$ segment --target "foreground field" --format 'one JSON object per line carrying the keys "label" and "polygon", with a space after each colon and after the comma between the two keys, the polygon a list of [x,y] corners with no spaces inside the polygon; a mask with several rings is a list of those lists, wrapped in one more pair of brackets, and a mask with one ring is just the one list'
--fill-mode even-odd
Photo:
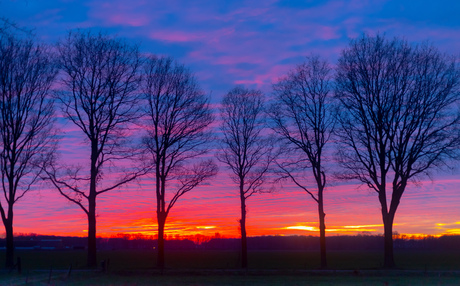
{"label": "foreground field", "polygon": [[217,275],[210,275],[197,272],[193,274],[177,273],[168,273],[161,275],[155,272],[121,273],[104,274],[93,272],[78,273],[70,277],[63,273],[50,275],[41,273],[31,273],[27,276],[21,275],[2,275],[0,279],[0,285],[122,285],[150,285],[167,286],[180,285],[193,286],[236,285],[330,285],[442,285],[460,285],[460,278],[458,274],[448,273],[396,273],[392,272],[370,273],[312,273],[308,272],[287,274],[267,274],[250,272],[246,273],[229,273]]}
{"label": "foreground field", "polygon": [[[49,284],[54,285],[224,285],[460,285],[460,253],[455,251],[445,252],[423,251],[400,251],[396,253],[397,270],[381,271],[382,255],[380,251],[340,251],[330,252],[328,256],[330,270],[318,272],[319,256],[317,252],[301,251],[254,251],[249,253],[249,271],[238,270],[238,253],[227,251],[167,251],[166,269],[163,275],[155,268],[155,251],[123,251],[102,251],[98,253],[99,261],[109,261],[108,269],[103,273],[101,268],[95,271],[85,269],[86,252],[82,251],[18,251],[16,255],[22,258],[22,274],[4,272],[0,274],[0,285],[45,285]],[[4,261],[5,252],[0,252],[0,263]]]}
{"label": "foreground field", "polygon": [[[166,268],[171,269],[239,269],[239,253],[232,251],[204,251],[200,250],[188,251],[175,251],[166,251]],[[262,270],[266,269],[287,270],[313,270],[319,267],[319,253],[315,251],[249,251],[249,269]],[[460,271],[460,251],[396,251],[395,258],[399,269],[431,271],[435,270],[452,271]],[[17,251],[16,255],[21,258],[23,271],[32,270],[67,269],[72,265],[72,269],[84,269],[86,262],[86,251]],[[135,250],[118,250],[114,251],[98,251],[98,261],[110,261],[109,271],[136,270],[147,270],[156,268],[156,255],[155,251]],[[337,270],[355,270],[378,269],[382,267],[383,255],[382,251],[329,251],[328,256],[329,268]],[[0,252],[0,264],[4,261],[5,252]]]}

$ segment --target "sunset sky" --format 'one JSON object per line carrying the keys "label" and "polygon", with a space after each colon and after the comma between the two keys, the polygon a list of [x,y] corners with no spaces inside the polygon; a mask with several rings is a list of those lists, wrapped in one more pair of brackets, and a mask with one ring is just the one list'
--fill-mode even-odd
{"label": "sunset sky", "polygon": [[[460,1],[388,1],[378,0],[360,1],[221,1],[75,0],[48,1],[44,0],[0,0],[0,15],[22,26],[34,29],[38,39],[48,43],[54,43],[64,36],[69,29],[80,28],[101,29],[140,45],[142,52],[173,57],[191,69],[204,91],[210,95],[213,106],[217,105],[225,93],[237,84],[260,89],[270,97],[272,84],[312,53],[321,55],[334,65],[350,39],[365,33],[385,33],[388,37],[398,36],[417,43],[429,41],[443,52],[460,55]],[[460,169],[453,163],[454,170],[434,171],[431,178],[422,178],[406,190],[396,216],[394,230],[406,234],[460,234]],[[239,202],[237,187],[233,185],[224,166],[220,166],[220,173],[207,184],[199,187],[180,199],[171,212],[166,225],[167,235],[220,234],[227,237],[238,236]],[[318,219],[316,203],[304,192],[288,184],[284,188],[265,194],[255,195],[248,200],[247,235],[318,235]],[[107,236],[119,233],[156,234],[154,186],[148,178],[98,197],[97,234]],[[87,224],[86,215],[76,206],[67,201],[47,185],[42,185],[15,204],[15,232],[84,236]],[[366,233],[377,234],[383,233],[379,203],[374,192],[356,182],[334,181],[325,192],[326,227],[329,235]],[[61,142],[61,158],[67,162],[84,163],[86,158],[82,136],[71,124],[60,127],[68,134]],[[332,167],[331,172],[339,171]]]}

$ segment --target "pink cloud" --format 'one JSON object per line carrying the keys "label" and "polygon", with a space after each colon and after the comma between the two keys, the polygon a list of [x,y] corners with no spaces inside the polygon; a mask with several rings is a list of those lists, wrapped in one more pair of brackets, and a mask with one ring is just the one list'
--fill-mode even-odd
{"label": "pink cloud", "polygon": [[199,41],[207,43],[219,43],[221,38],[228,36],[234,33],[234,29],[229,28],[219,30],[207,32],[188,32],[177,30],[160,30],[151,32],[149,36],[152,39],[169,42],[190,42]]}
{"label": "pink cloud", "polygon": [[99,2],[93,1],[91,5],[90,15],[95,19],[102,20],[106,26],[119,25],[137,27],[145,26],[150,23],[151,18],[148,11],[147,1],[137,1],[131,2],[119,1],[103,2]]}
{"label": "pink cloud", "polygon": [[149,22],[149,18],[144,15],[136,15],[116,14],[112,14],[108,17],[108,21],[112,24],[119,25],[127,25],[135,27],[146,26]]}
{"label": "pink cloud", "polygon": [[155,31],[151,33],[150,34],[150,38],[152,39],[170,42],[184,42],[197,41],[203,38],[204,37],[196,34],[195,34],[179,31]]}
{"label": "pink cloud", "polygon": [[338,32],[338,28],[336,27],[325,26],[321,26],[318,30],[317,35],[317,37],[324,40],[328,40],[337,39],[341,37],[341,36]]}

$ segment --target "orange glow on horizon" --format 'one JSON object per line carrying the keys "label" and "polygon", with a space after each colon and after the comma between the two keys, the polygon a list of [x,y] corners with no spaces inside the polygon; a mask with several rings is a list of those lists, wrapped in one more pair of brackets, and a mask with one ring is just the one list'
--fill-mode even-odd
{"label": "orange glow on horizon", "polygon": [[[232,232],[218,232],[225,227],[200,225],[201,226],[190,227],[186,230],[180,230],[180,225],[172,222],[170,226],[166,225],[165,230],[165,235],[166,239],[188,239],[197,242],[206,241],[212,238],[240,238],[240,233],[236,229]],[[251,230],[249,237],[264,236],[296,236],[300,235],[313,236],[319,236],[319,228],[316,226],[298,224],[300,225],[288,226],[277,229],[261,230]],[[375,228],[383,228],[383,224],[378,224],[374,225],[355,225],[335,226],[326,229],[328,236],[347,235],[383,235],[383,232]],[[110,232],[98,232],[96,236],[102,238],[121,237],[129,238],[138,236],[146,238],[157,238],[157,225],[153,224],[143,226],[133,225],[132,229],[128,226],[123,227],[126,231],[116,233]],[[450,228],[441,233],[435,234],[413,233],[397,233],[392,237],[403,239],[421,239],[429,237],[438,237],[446,235],[460,235],[460,228]],[[20,233],[15,233],[15,235],[48,235],[85,237],[88,231],[84,229],[78,232],[73,232],[62,234],[34,232]],[[449,223],[437,223],[438,226],[455,225],[460,224],[460,222]],[[143,228],[150,229],[146,231],[138,230]],[[1,237],[6,237],[3,232]]]}
{"label": "orange glow on horizon", "polygon": [[[240,237],[239,222],[240,216],[239,199],[234,187],[226,174],[221,174],[208,185],[202,186],[184,196],[173,208],[166,222],[165,233],[168,238],[198,236],[236,238]],[[397,213],[393,230],[398,233],[410,236],[435,236],[460,234],[460,217],[458,212],[460,180],[447,179],[432,183],[423,182],[423,188],[416,186],[407,189]],[[258,194],[247,201],[247,236],[287,236],[296,235],[319,236],[319,226],[317,212],[317,205],[303,192],[294,187],[287,186],[268,194]],[[111,192],[100,196],[97,211],[97,237],[112,237],[117,234],[155,236],[157,232],[155,205],[155,193],[144,184],[138,185],[134,184],[128,188]],[[64,236],[86,236],[87,217],[81,210],[61,197],[52,189],[44,189],[37,193],[32,193],[19,202],[15,211],[14,232]],[[342,235],[383,235],[383,226],[381,222],[380,206],[374,193],[362,187],[350,184],[331,187],[326,192],[326,226],[327,236]]]}
{"label": "orange glow on horizon", "polygon": [[[240,234],[228,235],[222,235],[218,232],[212,233],[208,233],[198,232],[193,234],[186,232],[187,233],[165,234],[165,239],[170,240],[175,240],[188,239],[197,242],[208,241],[213,238],[221,238],[225,239],[232,238],[240,238]],[[99,238],[112,238],[117,237],[129,239],[138,238],[157,239],[157,234],[152,232],[144,232],[127,232],[114,234],[112,233],[100,233],[96,236]],[[402,233],[393,235],[393,239],[422,239],[432,237],[450,236],[455,235],[460,235],[460,229],[453,229],[441,234],[430,235],[419,233]],[[348,231],[338,232],[334,229],[335,234],[331,236],[335,236],[363,235],[362,233],[351,233]],[[60,236],[56,234],[36,233],[15,233],[14,236],[25,236],[29,235],[33,236],[48,235],[52,235]],[[61,236],[78,237],[86,237],[87,230],[85,230],[79,233],[70,233]],[[312,236],[317,237],[320,235],[309,231],[309,233],[299,235],[294,233],[292,236]],[[292,235],[278,234],[273,234],[271,235],[250,235],[247,237],[268,236],[290,236]],[[382,233],[374,234],[369,233],[364,235],[381,236],[382,236]],[[0,238],[5,238],[5,233],[1,233]],[[294,228],[304,230],[301,226]]]}

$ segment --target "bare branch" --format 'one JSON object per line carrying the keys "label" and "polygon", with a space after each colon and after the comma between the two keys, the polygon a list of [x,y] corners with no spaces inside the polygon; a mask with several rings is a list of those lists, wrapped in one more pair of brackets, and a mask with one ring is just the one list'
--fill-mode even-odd
{"label": "bare branch", "polygon": [[[158,225],[159,241],[158,267],[164,267],[164,226],[169,212],[180,197],[190,191],[217,172],[215,165],[211,162],[206,162],[196,165],[190,169],[184,166],[192,163],[200,156],[208,152],[208,145],[212,138],[208,126],[213,122],[213,118],[208,99],[199,87],[190,71],[170,58],[149,57],[144,66],[144,78],[142,84],[142,91],[145,99],[143,107],[144,118],[143,127],[146,132],[143,138],[144,162],[153,168],[156,181],[155,190],[157,202],[156,208]],[[175,182],[177,187],[174,191],[169,189],[171,186],[170,182]],[[167,204],[167,194],[172,191],[173,196]]]}
{"label": "bare branch", "polygon": [[295,172],[297,168],[293,168],[293,171],[289,170],[287,166],[297,165],[299,164],[294,164],[291,162],[285,162],[281,163],[277,162],[276,163],[279,169],[281,169],[281,174],[279,178],[280,180],[289,179],[296,185],[310,195],[314,201],[318,203],[318,199],[305,185],[300,183],[293,174],[293,172]]}
{"label": "bare branch", "polygon": [[15,203],[22,198],[33,188],[41,171],[40,166],[49,153],[54,153],[53,142],[55,135],[53,128],[54,120],[53,116],[54,112],[53,101],[48,95],[52,83],[57,73],[49,49],[43,45],[36,44],[33,36],[4,19],[3,24],[0,28],[0,159],[1,187],[5,201],[0,203],[0,211],[3,223],[5,225],[7,244],[7,267],[12,267],[14,262],[13,246],[13,208]]}
{"label": "bare branch", "polygon": [[[43,169],[47,176],[43,176],[42,179],[46,180],[51,182],[53,186],[57,189],[60,194],[70,201],[78,206],[88,215],[88,211],[86,207],[82,204],[83,198],[88,199],[88,196],[76,186],[70,184],[65,181],[57,179],[56,174],[56,169],[54,168],[54,164],[45,164]],[[64,188],[71,190],[71,194],[65,192]]]}
{"label": "bare branch", "polygon": [[[335,107],[330,94],[331,84],[330,67],[328,63],[317,56],[309,56],[304,63],[299,65],[284,78],[280,79],[273,87],[275,95],[275,100],[269,111],[273,131],[277,134],[285,150],[290,152],[278,166],[284,174],[281,178],[288,178],[296,185],[308,193],[318,204],[318,209],[320,225],[321,267],[326,269],[325,231],[323,199],[323,194],[326,184],[326,179],[324,163],[326,159],[326,146],[330,139],[336,124]],[[306,186],[305,170],[311,171],[316,185],[317,193],[316,197]],[[301,159],[291,159],[297,156]]]}
{"label": "bare branch", "polygon": [[191,170],[184,169],[182,173],[177,178],[178,183],[178,187],[168,205],[167,209],[167,213],[169,213],[170,209],[174,206],[178,199],[186,193],[190,191],[203,182],[208,179],[216,175],[218,169],[216,164],[211,160],[207,160],[193,166]]}
{"label": "bare branch", "polygon": [[[323,163],[325,159],[325,147],[328,142],[335,127],[336,119],[334,112],[334,106],[330,94],[330,68],[327,62],[323,61],[318,56],[310,56],[305,63],[299,65],[284,78],[279,81],[274,87],[276,99],[270,110],[271,121],[273,130],[277,133],[285,146],[284,151],[298,153],[301,159],[292,161],[292,153],[285,158],[284,162],[277,164],[294,183],[312,196],[316,202],[325,186],[325,175]],[[314,196],[296,177],[295,172],[301,172],[309,168],[317,184],[318,196]]]}
{"label": "bare branch", "polygon": [[151,169],[149,168],[143,168],[134,172],[126,173],[118,182],[111,186],[103,189],[97,192],[97,195],[101,194],[106,192],[117,188],[128,183],[137,179],[140,177],[145,175],[151,171]]}
{"label": "bare branch", "polygon": [[[65,117],[82,131],[89,143],[90,157],[86,176],[78,175],[80,169],[76,169],[67,174],[59,174],[53,173],[54,178],[50,178],[54,185],[64,197],[83,208],[88,216],[88,266],[92,267],[96,266],[96,196],[119,187],[133,180],[145,172],[135,172],[125,171],[126,175],[111,186],[106,186],[102,183],[105,174],[112,171],[118,161],[134,158],[134,152],[127,147],[130,139],[130,125],[139,118],[140,99],[137,91],[141,78],[139,71],[142,64],[141,58],[137,46],[129,45],[122,40],[110,37],[102,33],[95,33],[88,31],[77,30],[69,32],[66,39],[58,43],[57,48],[59,56],[59,66],[61,70],[61,88],[56,94],[56,98],[61,104],[61,110]],[[86,198],[87,204],[86,210],[80,200],[73,197]],[[74,193],[74,196],[65,194],[62,187]],[[67,184],[68,179],[76,185]]]}
{"label": "bare branch", "polygon": [[217,156],[218,160],[225,164],[232,172],[230,176],[235,183],[239,190],[239,194],[241,207],[241,214],[240,225],[242,241],[242,263],[243,267],[247,264],[246,225],[246,200],[256,193],[261,192],[261,189],[268,179],[268,174],[271,163],[274,159],[273,153],[273,143],[268,136],[264,134],[266,130],[264,111],[264,96],[260,90],[251,90],[238,86],[231,90],[224,96],[221,107],[221,115],[222,123],[220,127],[223,137],[220,143],[220,151]]}
{"label": "bare branch", "polygon": [[[385,267],[394,267],[392,240],[392,225],[396,211],[408,182],[455,157],[459,146],[459,127],[460,119],[458,110],[459,96],[459,71],[453,58],[442,54],[432,46],[427,45],[413,46],[397,38],[390,40],[381,35],[373,37],[364,35],[350,42],[350,47],[344,50],[338,64],[336,80],[336,96],[341,101],[342,107],[339,118],[341,128],[337,133],[341,146],[338,153],[341,165],[348,171],[348,178],[357,179],[376,191],[382,208],[382,215],[385,231]],[[391,191],[391,196],[386,195]]]}
{"label": "bare branch", "polygon": [[272,154],[273,148],[269,138],[263,134],[265,127],[266,129],[263,106],[264,100],[263,94],[257,90],[250,90],[239,87],[235,87],[225,96],[222,103],[221,112],[222,123],[221,128],[223,136],[220,153],[217,158],[228,166],[233,173],[232,178],[238,185],[243,184],[242,192],[252,195],[264,182],[273,158]]}

